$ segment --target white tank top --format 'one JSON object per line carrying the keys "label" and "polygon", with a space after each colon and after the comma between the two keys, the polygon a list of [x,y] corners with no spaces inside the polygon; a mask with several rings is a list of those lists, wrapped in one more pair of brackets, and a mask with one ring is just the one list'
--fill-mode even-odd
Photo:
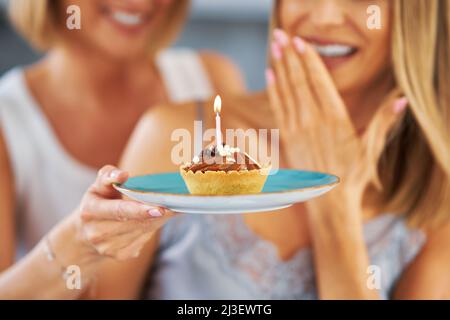
{"label": "white tank top", "polygon": [[[15,180],[17,211],[18,257],[22,256],[36,244],[52,227],[75,209],[87,188],[96,179],[96,170],[77,161],[62,146],[43,113],[27,87],[22,68],[16,68],[4,75],[0,81],[0,128],[6,143]],[[197,54],[189,49],[166,50],[158,56],[157,62],[170,98],[174,102],[206,99],[214,93],[207,74]]]}

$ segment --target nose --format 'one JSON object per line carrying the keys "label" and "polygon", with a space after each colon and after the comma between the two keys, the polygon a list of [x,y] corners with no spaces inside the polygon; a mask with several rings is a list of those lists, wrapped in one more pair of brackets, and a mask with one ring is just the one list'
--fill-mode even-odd
{"label": "nose", "polygon": [[338,26],[344,24],[345,16],[342,7],[339,2],[343,0],[315,0],[316,4],[315,3],[314,9],[310,15],[311,22],[318,28],[328,28]]}

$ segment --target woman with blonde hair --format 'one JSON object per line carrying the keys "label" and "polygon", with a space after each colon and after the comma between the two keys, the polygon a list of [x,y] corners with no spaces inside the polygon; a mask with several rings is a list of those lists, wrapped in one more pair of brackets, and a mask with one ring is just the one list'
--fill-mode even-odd
{"label": "woman with blonde hair", "polygon": [[[96,269],[98,275],[83,288],[94,298],[136,298],[142,295],[151,298],[282,299],[366,299],[385,298],[408,299],[450,299],[449,148],[450,99],[447,92],[449,71],[449,0],[375,0],[370,3],[380,9],[382,28],[367,29],[367,2],[346,0],[313,1],[305,0],[279,0],[275,2],[273,40],[271,44],[271,68],[267,70],[268,92],[244,97],[224,96],[224,128],[279,128],[281,137],[281,166],[331,172],[342,176],[341,185],[327,195],[303,205],[298,205],[278,212],[237,216],[207,216],[181,215],[171,219],[158,219],[158,224],[152,223],[151,234],[143,234],[149,239],[138,258],[124,262],[106,262]],[[150,110],[141,120],[122,159],[121,166],[132,174],[176,170],[177,166],[170,162],[172,148],[170,136],[175,128],[192,128],[193,121],[199,119],[198,103],[184,103],[181,109],[165,105]],[[89,205],[93,193],[88,193],[80,210],[79,230],[91,247],[79,262],[87,271],[92,264],[88,258],[120,248],[113,215],[103,215],[104,221],[96,208]],[[77,262],[58,246],[52,252],[59,262],[50,265],[54,267]],[[211,100],[206,102],[204,112],[205,127],[212,127],[213,112]],[[100,178],[96,188],[113,197],[118,197],[105,179]],[[120,171],[121,182],[127,174]]]}
{"label": "woman with blonde hair", "polygon": [[[449,155],[450,97],[448,93],[450,67],[450,0],[378,0],[369,2],[380,12],[381,28],[368,29],[368,2],[344,0],[315,1],[301,0],[280,0],[275,2],[271,38],[271,68],[267,69],[268,92],[246,97],[223,96],[224,128],[280,128],[282,167],[330,172],[341,176],[341,185],[321,198],[277,212],[236,216],[206,216],[184,215],[171,219],[151,240],[139,258],[130,263],[105,268],[98,280],[98,297],[132,297],[117,290],[119,285],[108,285],[113,278],[120,283],[120,288],[142,287],[142,283],[135,282],[125,285],[123,279],[133,271],[144,274],[151,270],[144,292],[149,298],[302,299],[446,299],[450,298],[450,166]],[[196,104],[184,104],[182,120],[173,107],[163,106],[151,110],[144,116],[132,137],[122,161],[122,167],[134,175],[149,172],[176,171],[177,165],[170,163],[172,147],[170,136],[177,127],[192,128],[197,117]],[[212,101],[207,101],[204,113],[205,127],[213,127]],[[149,150],[145,147],[157,133],[160,148]]]}
{"label": "woman with blonde hair", "polygon": [[[90,184],[96,179],[97,170],[107,163],[117,164],[123,149],[137,121],[148,108],[156,104],[204,99],[216,92],[238,93],[243,91],[243,85],[239,72],[228,60],[214,53],[197,53],[188,49],[166,50],[183,26],[189,6],[189,0],[94,1],[90,0],[61,1],[45,0],[10,0],[10,18],[15,27],[35,48],[45,51],[44,57],[34,65],[24,68],[15,68],[0,79],[0,168],[1,172],[0,193],[0,263],[2,292],[35,294],[48,297],[52,297],[51,281],[60,282],[60,270],[46,268],[44,252],[50,252],[61,244],[65,252],[74,257],[86,246],[83,242],[75,244],[67,230],[72,230],[77,223],[76,218],[69,218],[54,230],[55,242],[46,234],[55,224],[77,208],[80,202],[98,207],[97,211],[121,217],[131,210],[135,217],[158,220],[161,210],[126,201],[102,201],[116,196],[100,184],[89,189]],[[128,251],[121,247],[120,257],[136,253],[144,237],[129,227],[132,222],[123,222],[128,228],[117,230],[122,236],[133,233],[134,246]],[[103,169],[98,177],[107,183],[127,179],[109,166]],[[29,270],[40,270],[41,274],[30,281],[22,280],[14,291],[7,283],[23,273],[32,274]],[[38,246],[17,264],[13,265],[16,251],[21,258],[44,237]],[[34,290],[35,281],[47,282],[45,291]],[[82,197],[87,189],[91,197]],[[77,292],[67,292],[68,298]]]}

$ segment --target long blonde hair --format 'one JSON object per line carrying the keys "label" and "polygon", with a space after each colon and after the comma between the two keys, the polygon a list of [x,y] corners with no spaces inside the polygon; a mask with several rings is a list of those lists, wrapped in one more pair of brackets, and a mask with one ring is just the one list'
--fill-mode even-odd
{"label": "long blonde hair", "polygon": [[[53,46],[58,40],[59,35],[58,28],[62,28],[58,24],[56,5],[56,0],[10,0],[9,14],[11,22],[22,36],[35,48],[39,50],[47,50]],[[190,0],[175,0],[163,24],[157,28],[162,32],[158,32],[154,39],[149,39],[149,52],[153,53],[171,44],[179,33],[186,19],[190,4]]]}
{"label": "long blonde hair", "polygon": [[[397,86],[401,89],[410,102],[410,107],[401,122],[391,133],[378,164],[378,173],[381,183],[385,209],[405,213],[410,224],[415,227],[434,228],[450,218],[450,45],[450,0],[392,0],[393,15],[392,38],[392,64]],[[279,27],[277,16],[278,0],[275,4],[272,17],[271,28]]]}
{"label": "long blonde hair", "polygon": [[405,117],[401,126],[387,146],[380,164],[380,176],[384,176],[386,200],[394,207],[403,207],[408,214],[409,220],[413,225],[431,227],[439,224],[450,218],[450,93],[450,0],[395,0],[393,6],[392,55],[394,72],[397,84],[403,91],[410,103],[409,111]]}

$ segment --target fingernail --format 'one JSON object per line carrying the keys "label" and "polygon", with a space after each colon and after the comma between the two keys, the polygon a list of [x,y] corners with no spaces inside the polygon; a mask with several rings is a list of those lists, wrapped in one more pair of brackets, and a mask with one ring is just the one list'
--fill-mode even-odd
{"label": "fingernail", "polygon": [[393,109],[395,113],[400,113],[404,111],[409,103],[408,99],[406,97],[402,97],[402,98],[397,99],[394,104],[394,108]]}
{"label": "fingernail", "polygon": [[286,47],[289,43],[289,39],[287,35],[283,30],[279,29],[275,29],[273,33],[274,35],[275,40],[283,47]]}
{"label": "fingernail", "polygon": [[275,76],[273,70],[271,68],[267,68],[265,73],[267,84],[270,85],[274,84],[275,80]]}
{"label": "fingernail", "polygon": [[280,60],[282,57],[282,53],[280,45],[276,42],[272,42],[271,47],[273,57],[277,60]]}
{"label": "fingernail", "polygon": [[304,53],[305,51],[305,42],[299,37],[297,36],[293,38],[293,42],[294,46],[299,53]]}
{"label": "fingernail", "polygon": [[149,215],[153,217],[161,217],[162,215],[161,211],[157,209],[152,209],[148,210]]}
{"label": "fingernail", "polygon": [[114,179],[118,177],[122,172],[121,170],[116,169],[112,171],[109,175],[110,178]]}

